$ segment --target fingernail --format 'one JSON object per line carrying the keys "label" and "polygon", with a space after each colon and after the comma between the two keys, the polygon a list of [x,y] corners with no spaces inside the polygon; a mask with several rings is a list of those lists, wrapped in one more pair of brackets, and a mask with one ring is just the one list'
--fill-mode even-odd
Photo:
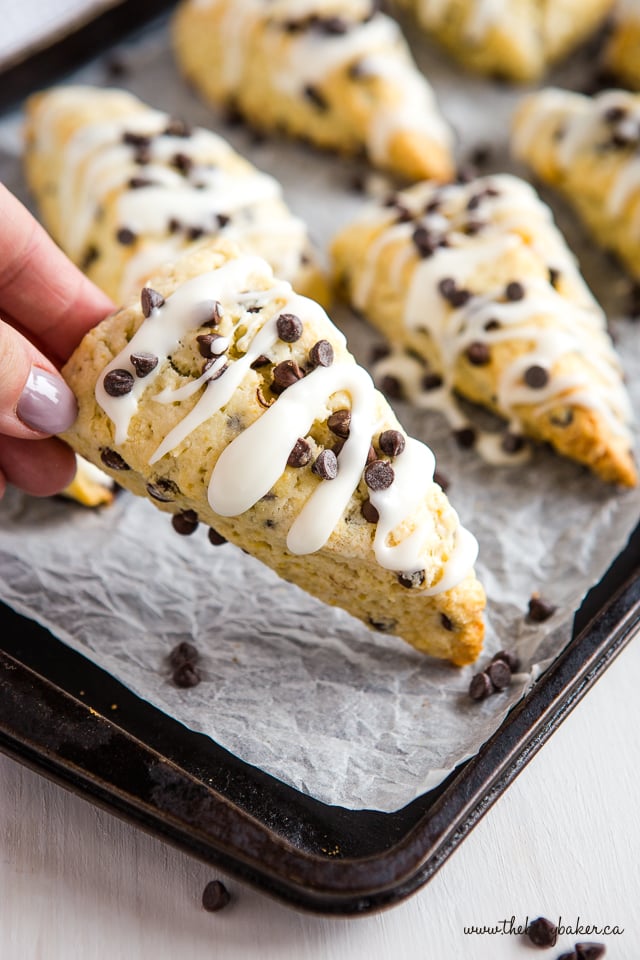
{"label": "fingernail", "polygon": [[15,411],[18,417],[28,427],[47,434],[57,434],[69,428],[77,417],[77,403],[73,393],[61,377],[33,365]]}

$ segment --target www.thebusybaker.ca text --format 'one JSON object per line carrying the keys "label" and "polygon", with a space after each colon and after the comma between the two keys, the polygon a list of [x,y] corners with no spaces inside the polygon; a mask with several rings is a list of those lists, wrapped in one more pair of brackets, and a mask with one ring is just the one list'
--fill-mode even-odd
{"label": "www.thebusybaker.ca text", "polygon": [[[559,936],[565,935],[574,936],[599,936],[620,935],[624,933],[624,928],[614,924],[595,924],[583,922],[579,915],[573,923],[564,923],[561,915],[557,923],[557,931]],[[515,915],[508,919],[504,919],[490,925],[472,925],[462,927],[465,935],[526,935],[529,925],[529,917],[527,916],[523,923],[516,922]]]}

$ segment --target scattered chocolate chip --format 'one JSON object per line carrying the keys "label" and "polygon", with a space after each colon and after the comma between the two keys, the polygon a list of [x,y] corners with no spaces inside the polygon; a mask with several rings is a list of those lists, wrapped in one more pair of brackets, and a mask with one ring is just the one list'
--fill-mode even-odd
{"label": "scattered chocolate chip", "polygon": [[491,360],[491,352],[489,346],[485,343],[481,341],[474,341],[468,345],[465,352],[467,359],[472,365],[481,366],[489,364]]}
{"label": "scattered chocolate chip", "polygon": [[271,363],[270,359],[265,355],[261,353],[250,365],[250,369],[256,370],[268,365]]}
{"label": "scattered chocolate chip", "polygon": [[472,427],[465,427],[452,431],[457,444],[462,449],[470,449],[475,445],[476,439],[476,430]]}
{"label": "scattered chocolate chip", "polygon": [[351,419],[351,409],[344,408],[336,411],[329,416],[327,424],[332,433],[339,437],[346,439],[349,435]]}
{"label": "scattered chocolate chip", "polygon": [[222,318],[222,308],[220,303],[215,300],[202,301],[199,307],[203,318],[200,322],[200,326],[205,327],[213,327],[217,326]]}
{"label": "scattered chocolate chip", "polygon": [[94,245],[89,245],[86,249],[80,264],[82,270],[87,271],[98,258],[100,255],[98,248]]}
{"label": "scattered chocolate chip", "polygon": [[484,327],[484,331],[491,332],[496,330],[501,327],[500,321],[494,318],[490,318],[489,320],[485,322]]}
{"label": "scattered chocolate chip", "polygon": [[452,307],[457,308],[463,307],[470,300],[472,295],[471,292],[465,289],[455,289],[448,298],[448,300]]}
{"label": "scattered chocolate chip", "polygon": [[154,499],[160,502],[173,502],[180,493],[180,490],[175,482],[167,478],[159,478],[146,484],[146,489],[149,495]]}
{"label": "scattered chocolate chip", "polygon": [[388,344],[381,343],[376,345],[371,349],[370,360],[370,364],[375,364],[389,356],[391,352],[391,349]]}
{"label": "scattered chocolate chip", "polygon": [[221,213],[217,213],[216,217],[219,229],[222,229],[230,223],[231,219],[229,215]]}
{"label": "scattered chocolate chip", "polygon": [[578,960],[597,960],[605,954],[606,950],[605,944],[594,942],[580,942],[575,944],[575,953]]}
{"label": "scattered chocolate chip", "polygon": [[203,891],[202,900],[202,904],[205,910],[209,912],[216,912],[225,907],[229,904],[231,898],[227,889],[221,881],[215,880],[208,883]]}
{"label": "scattered chocolate chip", "polygon": [[120,397],[130,393],[134,385],[134,377],[128,370],[117,368],[108,372],[103,379],[103,385],[106,393],[112,397]]}
{"label": "scattered chocolate chip", "polygon": [[192,132],[190,127],[182,120],[177,118],[171,118],[167,126],[163,132],[165,136],[170,136],[184,138],[190,137]]}
{"label": "scattered chocolate chip", "polygon": [[386,489],[391,486],[394,480],[394,471],[390,463],[384,460],[375,460],[366,466],[364,473],[364,479],[367,486],[374,491],[380,491]]}
{"label": "scattered chocolate chip", "polygon": [[546,386],[549,380],[549,373],[545,368],[539,365],[532,365],[525,370],[524,375],[524,380],[527,385],[533,389],[540,389]]}
{"label": "scattered chocolate chip", "polygon": [[197,670],[192,664],[187,662],[176,668],[173,673],[172,678],[175,685],[180,688],[191,688],[199,684],[201,680],[200,676]]}
{"label": "scattered chocolate chip", "polygon": [[107,467],[114,470],[130,470],[129,466],[120,454],[108,447],[105,447],[100,449],[100,455],[102,463]]}
{"label": "scattered chocolate chip", "polygon": [[398,573],[398,582],[404,587],[408,589],[414,589],[420,587],[425,581],[426,577],[424,569],[409,574],[405,573]]}
{"label": "scattered chocolate chip", "polygon": [[215,546],[219,546],[224,544],[228,542],[225,537],[218,533],[214,528],[210,527],[208,531],[208,538],[210,543]]}
{"label": "scattered chocolate chip", "polygon": [[338,473],[338,461],[335,453],[329,449],[325,449],[318,456],[312,466],[312,471],[325,480],[331,480],[336,478]]}
{"label": "scattered chocolate chip", "polygon": [[268,408],[275,401],[268,401],[265,397],[260,387],[256,388],[256,397],[260,405],[265,408]]}
{"label": "scattered chocolate chip", "polygon": [[516,281],[512,281],[505,287],[505,295],[508,300],[514,302],[521,300],[525,297],[525,289],[522,283]]}
{"label": "scattered chocolate chip", "polygon": [[287,464],[292,467],[304,467],[312,460],[312,451],[309,443],[304,438],[299,438],[296,442],[287,460]]}
{"label": "scattered chocolate chip", "polygon": [[525,447],[525,438],[521,435],[507,431],[502,435],[501,447],[504,452],[511,455],[519,452]]}
{"label": "scattered chocolate chip", "polygon": [[423,390],[428,391],[439,389],[443,384],[443,380],[442,376],[436,373],[426,373],[422,379],[421,384]]}
{"label": "scattered chocolate chip", "polygon": [[444,629],[450,632],[454,631],[454,625],[450,618],[445,614],[441,612],[440,618],[441,624]]}
{"label": "scattered chocolate chip", "polygon": [[277,318],[276,325],[279,338],[285,342],[292,343],[298,341],[302,335],[303,327],[301,320],[294,314],[283,313]]}
{"label": "scattered chocolate chip", "polygon": [[203,358],[211,358],[219,355],[212,348],[216,340],[225,339],[216,334],[209,333],[207,334],[198,335],[196,338],[198,345],[199,352]]}
{"label": "scattered chocolate chip", "polygon": [[153,310],[161,308],[165,302],[164,297],[156,291],[149,287],[144,287],[141,292],[141,305],[143,314],[145,318],[149,318]]}
{"label": "scattered chocolate chip", "polygon": [[299,380],[305,375],[295,360],[287,360],[281,362],[274,367],[273,372],[273,381],[271,387],[273,392],[280,393],[292,385]]}
{"label": "scattered chocolate chip", "polygon": [[396,430],[387,430],[380,434],[378,443],[381,450],[386,455],[395,457],[400,455],[404,451],[406,444],[406,440],[403,434]]}
{"label": "scattered chocolate chip", "polygon": [[500,660],[506,663],[512,673],[517,673],[520,667],[520,659],[513,651],[501,650],[493,656],[491,663],[496,662]]}
{"label": "scattered chocolate chip", "polygon": [[507,688],[511,681],[511,671],[508,665],[504,660],[499,659],[492,662],[487,669],[486,672],[490,679],[494,689],[500,691]]}
{"label": "scattered chocolate chip", "polygon": [[446,492],[450,486],[450,482],[446,476],[439,471],[435,470],[433,478],[434,482],[439,485],[444,492]]}
{"label": "scattered chocolate chip", "polygon": [[532,622],[541,623],[549,619],[556,611],[557,607],[544,600],[538,593],[533,593],[528,603],[528,608],[527,619]]}
{"label": "scattered chocolate chip", "polygon": [[148,352],[138,352],[130,355],[130,360],[139,378],[144,378],[157,367],[159,361],[158,357]]}
{"label": "scattered chocolate chip", "polygon": [[557,927],[550,921],[542,916],[530,922],[525,932],[533,944],[540,947],[550,947],[554,946],[557,940]]}
{"label": "scattered chocolate chip", "polygon": [[198,526],[199,522],[196,512],[192,510],[187,510],[174,514],[171,519],[172,525],[175,531],[182,535],[190,535],[194,533]]}
{"label": "scattered chocolate chip", "polygon": [[371,627],[380,632],[384,633],[388,633],[393,631],[397,624],[396,620],[392,618],[369,617],[368,621]]}
{"label": "scattered chocolate chip", "polygon": [[365,520],[370,523],[377,523],[379,519],[379,515],[378,511],[368,498],[362,504],[361,509],[361,513]]}
{"label": "scattered chocolate chip", "polygon": [[308,101],[314,105],[319,110],[324,111],[328,110],[328,103],[325,97],[317,87],[311,84],[307,84],[304,88],[304,95]]}
{"label": "scattered chocolate chip", "polygon": [[380,389],[386,396],[392,399],[402,399],[403,395],[403,390],[402,385],[399,379],[387,373],[380,382]]}
{"label": "scattered chocolate chip", "polygon": [[170,164],[177,170],[185,175],[189,173],[193,166],[193,158],[183,152],[178,152],[171,157]]}
{"label": "scattered chocolate chip", "polygon": [[309,353],[310,361],[314,367],[320,366],[327,367],[331,366],[334,360],[334,351],[330,342],[326,340],[319,340],[314,344]]}
{"label": "scattered chocolate chip", "polygon": [[[226,362],[211,373],[209,377],[209,381],[214,381],[218,379],[227,371],[229,364]],[[218,358],[217,355],[205,361],[202,372],[204,374],[207,370],[211,369]]]}
{"label": "scattered chocolate chip", "polygon": [[[419,226],[413,231],[412,238],[413,242],[422,258],[426,258],[432,256],[438,246],[438,239],[424,226]],[[408,218],[411,219],[410,213]]]}
{"label": "scattered chocolate chip", "polygon": [[128,187],[131,189],[140,189],[154,185],[152,180],[148,178],[136,176],[131,178],[128,182]]}
{"label": "scattered chocolate chip", "polygon": [[199,658],[199,652],[193,644],[184,640],[172,649],[168,657],[169,663],[173,668],[177,668],[186,663],[195,664]]}
{"label": "scattered chocolate chip", "polygon": [[485,672],[481,672],[474,675],[470,682],[468,692],[471,699],[478,701],[484,699],[493,692],[491,680]]}
{"label": "scattered chocolate chip", "polygon": [[130,229],[125,227],[124,227],[117,230],[116,237],[119,243],[123,245],[130,245],[134,244],[137,238],[136,234]]}

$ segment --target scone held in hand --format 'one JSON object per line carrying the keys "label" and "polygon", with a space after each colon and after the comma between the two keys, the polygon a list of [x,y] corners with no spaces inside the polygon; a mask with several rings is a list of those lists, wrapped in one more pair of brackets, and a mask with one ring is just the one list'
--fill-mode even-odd
{"label": "scone held in hand", "polygon": [[429,448],[405,435],[383,397],[346,349],[344,338],[317,304],[294,293],[288,283],[274,279],[269,266],[258,257],[203,247],[156,276],[140,301],[120,311],[89,332],[63,372],[81,404],[78,420],[66,438],[78,451],[106,468],[121,484],[189,522],[201,521],[325,602],[339,605],[378,630],[395,633],[425,652],[463,665],[475,659],[482,644],[484,594],[472,571],[477,547],[433,478],[434,458]]}

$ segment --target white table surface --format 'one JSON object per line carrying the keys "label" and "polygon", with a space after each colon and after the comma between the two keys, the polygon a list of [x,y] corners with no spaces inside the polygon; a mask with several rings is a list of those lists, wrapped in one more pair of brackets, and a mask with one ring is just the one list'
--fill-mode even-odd
{"label": "white table surface", "polygon": [[[517,922],[542,914],[568,923],[617,924],[625,933],[608,937],[581,937],[607,942],[607,960],[640,959],[640,696],[640,643],[636,640],[624,651],[578,707],[427,886],[403,904],[381,914],[357,919],[327,919],[298,913],[146,835],[0,755],[0,959],[5,960],[204,960],[216,957],[225,960],[395,960],[494,960],[541,957],[557,959],[577,938],[562,936],[553,950],[538,952],[513,935],[465,935],[464,926],[493,924],[515,915]],[[219,914],[206,913],[199,902],[206,882],[217,877],[226,881],[233,902]]]}

